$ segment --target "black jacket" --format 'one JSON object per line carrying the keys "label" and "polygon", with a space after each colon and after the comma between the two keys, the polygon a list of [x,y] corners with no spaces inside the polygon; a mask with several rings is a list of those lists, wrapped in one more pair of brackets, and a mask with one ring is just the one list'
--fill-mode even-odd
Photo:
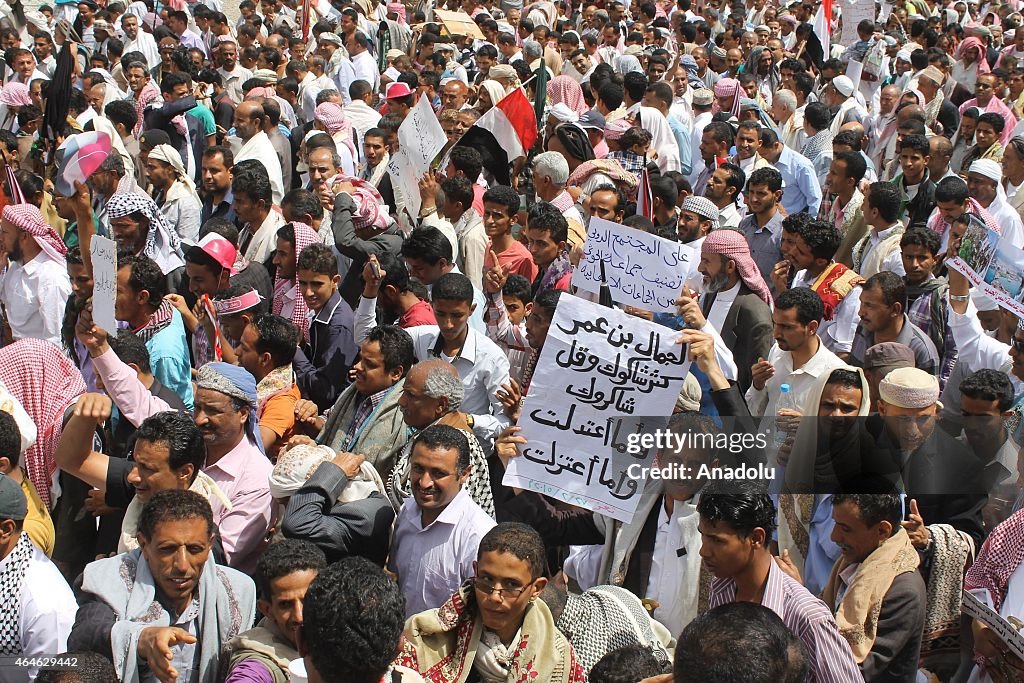
{"label": "black jacket", "polygon": [[288,538],[305,540],[313,543],[322,549],[330,563],[351,555],[362,556],[383,567],[388,553],[391,527],[395,519],[395,512],[388,500],[377,492],[365,499],[347,503],[337,503],[339,497],[349,483],[349,479],[341,468],[329,461],[320,464],[303,486],[290,498],[282,525],[282,532]]}

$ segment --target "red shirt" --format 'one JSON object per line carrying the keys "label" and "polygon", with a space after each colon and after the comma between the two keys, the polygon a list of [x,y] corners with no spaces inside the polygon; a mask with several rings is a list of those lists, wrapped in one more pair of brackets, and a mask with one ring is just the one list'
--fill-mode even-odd
{"label": "red shirt", "polygon": [[437,324],[431,305],[427,301],[420,300],[401,316],[398,322],[399,327],[404,328]]}
{"label": "red shirt", "polygon": [[[523,276],[531,283],[535,280],[539,270],[527,248],[520,241],[513,241],[512,246],[497,255],[500,266],[508,267],[510,274],[518,274]],[[490,268],[494,266],[489,255],[494,246],[489,242],[484,262],[484,268]]]}

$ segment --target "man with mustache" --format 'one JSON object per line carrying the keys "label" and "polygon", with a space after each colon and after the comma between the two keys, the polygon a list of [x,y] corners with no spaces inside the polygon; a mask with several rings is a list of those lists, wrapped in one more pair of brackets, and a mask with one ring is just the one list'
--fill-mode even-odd
{"label": "man with mustache", "polygon": [[751,255],[744,235],[736,231],[723,229],[710,232],[702,244],[698,270],[703,276],[703,290],[700,303],[703,319],[689,326],[702,330],[705,322],[710,322],[713,328],[719,331],[726,346],[732,351],[738,370],[737,382],[741,391],[746,391],[751,386],[751,369],[759,358],[766,358],[773,343],[772,331],[771,296],[768,287]]}
{"label": "man with mustache", "polygon": [[228,641],[251,627],[256,606],[254,581],[242,573],[217,564],[210,556],[215,527],[210,504],[198,493],[174,489],[161,491],[153,496],[140,513],[138,532],[139,548],[88,564],[78,594],[79,608],[67,645],[71,650],[96,652],[112,660],[120,680],[155,680],[163,682],[180,680],[214,680],[223,647]]}
{"label": "man with mustache", "polygon": [[[435,424],[422,431],[413,444],[409,474],[412,498],[405,500],[397,518],[388,569],[398,575],[398,581],[406,598],[406,617],[443,605],[474,572],[473,566],[481,539],[496,523],[475,503],[463,485],[470,475],[470,446],[465,431],[447,425]],[[413,402],[424,397],[409,397]]]}

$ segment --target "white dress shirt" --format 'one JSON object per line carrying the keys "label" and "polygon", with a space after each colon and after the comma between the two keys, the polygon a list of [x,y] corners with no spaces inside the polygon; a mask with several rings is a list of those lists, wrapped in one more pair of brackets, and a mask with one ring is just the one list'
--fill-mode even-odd
{"label": "white dress shirt", "polygon": [[739,293],[742,280],[739,280],[732,288],[718,292],[713,302],[706,318],[713,328],[720,333],[724,324],[729,311]]}
{"label": "white dress shirt", "polygon": [[[829,321],[823,320],[818,329],[818,335],[825,347],[836,354],[850,352],[858,324],[860,324],[859,311],[861,287],[857,286],[852,289],[841,301],[834,312],[833,319]],[[807,270],[803,269],[797,272],[791,288],[810,287],[816,279],[808,275]]]}
{"label": "white dress shirt", "polygon": [[283,179],[283,171],[275,149],[265,132],[260,131],[247,141],[243,145],[235,156],[234,163],[238,165],[240,161],[252,159],[259,161],[267,170],[270,180],[272,191],[273,204],[280,205],[284,194]]}
{"label": "white dress shirt", "polygon": [[[438,325],[410,327],[405,330],[412,337],[416,359],[440,358],[451,363],[457,370],[466,391],[459,410],[474,416],[474,432],[483,443],[494,438],[511,423],[495,393],[509,382],[510,365],[504,351],[482,333],[470,326],[459,356],[451,359],[443,354]],[[376,326],[376,300],[361,296],[355,312],[355,343],[360,346],[366,339],[370,330]]]}
{"label": "white dress shirt", "polygon": [[64,264],[49,258],[45,252],[41,252],[28,263],[12,262],[0,276],[0,301],[5,307],[13,338],[17,340],[25,338],[45,339],[61,347],[61,330],[67,298],[71,293],[71,284]]}
{"label": "white dress shirt", "polygon": [[[20,611],[18,628],[22,655],[26,657],[58,654],[67,651],[67,640],[75,620],[77,602],[71,589],[57,568],[38,547],[34,547],[21,587]],[[2,679],[7,683],[17,683],[34,680],[39,670],[13,666],[4,669]],[[9,556],[0,562],[0,566],[10,560]],[[6,620],[8,615],[0,615],[0,619]]]}
{"label": "white dress shirt", "polygon": [[396,522],[388,569],[398,575],[401,588],[406,597],[406,617],[443,605],[459,588],[464,581],[474,575],[472,564],[477,558],[480,540],[496,525],[463,488],[431,524],[422,527],[421,511],[413,497],[408,498],[400,510]]}
{"label": "white dress shirt", "polygon": [[[252,237],[244,251],[244,255],[247,260],[263,263],[270,257],[276,246],[277,232],[286,222],[283,216],[275,210],[271,210],[263,222],[254,232]],[[247,225],[242,232],[240,243],[244,241],[246,233],[252,229]]]}
{"label": "white dress shirt", "polygon": [[805,404],[819,377],[824,373],[845,365],[837,356],[826,348],[824,344],[820,344],[817,352],[800,369],[794,369],[792,353],[788,351],[782,351],[776,342],[770,350],[767,360],[775,369],[775,373],[766,383],[763,390],[757,390],[752,383],[746,393],[746,400],[752,415],[759,416],[776,416],[778,398],[780,394],[780,388],[783,383],[789,384],[793,404],[806,412],[810,413]]}
{"label": "white dress shirt", "polygon": [[663,501],[659,501],[659,517],[646,596],[659,604],[652,616],[673,633],[681,633],[693,615],[687,609],[695,604],[700,566],[699,552],[701,545],[700,535],[697,527],[699,516],[696,511],[696,498],[689,501],[675,501],[671,515],[665,509]]}
{"label": "white dress shirt", "polygon": [[365,51],[352,58],[352,65],[355,77],[354,80],[361,80],[365,81],[371,85],[375,93],[379,88],[379,80],[380,76],[376,61],[369,51]]}

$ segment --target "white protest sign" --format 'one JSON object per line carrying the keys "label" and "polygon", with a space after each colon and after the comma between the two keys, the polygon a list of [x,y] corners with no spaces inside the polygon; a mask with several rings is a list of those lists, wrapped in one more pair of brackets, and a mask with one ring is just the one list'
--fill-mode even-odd
{"label": "white protest sign", "polygon": [[957,256],[947,261],[948,266],[965,276],[973,288],[977,287],[1001,307],[1014,313],[1019,317],[1024,317],[1024,251],[1002,238],[998,233],[979,222],[973,220],[965,232]]}
{"label": "white protest sign", "polygon": [[431,163],[447,142],[447,137],[425,95],[421,95],[420,100],[403,121],[398,131],[399,147],[406,155],[412,166],[417,181],[429,168]]}
{"label": "white protest sign", "polygon": [[840,44],[849,47],[860,41],[857,32],[857,26],[864,19],[874,21],[876,16],[875,7],[875,0],[843,0],[841,4],[842,12],[842,31]]}
{"label": "white protest sign", "polygon": [[993,631],[1000,640],[1007,645],[1014,655],[1020,659],[1024,660],[1024,635],[1019,631],[1007,620],[983,601],[988,598],[986,589],[978,593],[984,599],[980,599],[973,592],[964,590],[963,594],[962,611],[965,615],[980,621]]}
{"label": "white protest sign", "polygon": [[419,214],[421,206],[421,200],[418,183],[419,178],[404,148],[400,148],[397,152],[389,157],[387,169],[392,179],[394,188],[398,199],[404,200],[404,206],[414,221]]}
{"label": "white protest sign", "polygon": [[503,484],[532,491],[627,522],[633,519],[643,487],[643,480],[631,465],[650,467],[654,451],[641,448],[637,437],[663,427],[672,411],[689,368],[684,347],[674,343],[679,332],[573,296],[561,296],[523,406],[519,424],[527,441],[521,456],[510,461]]}
{"label": "white protest sign", "polygon": [[92,301],[93,307],[92,317],[95,323],[104,330],[110,333],[116,333],[115,304],[117,280],[117,245],[114,240],[96,235],[91,238],[90,253],[93,271],[94,284]]}
{"label": "white protest sign", "polygon": [[615,302],[657,312],[676,312],[675,301],[687,280],[696,270],[698,256],[691,247],[638,230],[598,218],[592,218],[580,262],[573,275],[572,284],[580,290],[598,294],[602,283],[602,262],[612,298]]}

